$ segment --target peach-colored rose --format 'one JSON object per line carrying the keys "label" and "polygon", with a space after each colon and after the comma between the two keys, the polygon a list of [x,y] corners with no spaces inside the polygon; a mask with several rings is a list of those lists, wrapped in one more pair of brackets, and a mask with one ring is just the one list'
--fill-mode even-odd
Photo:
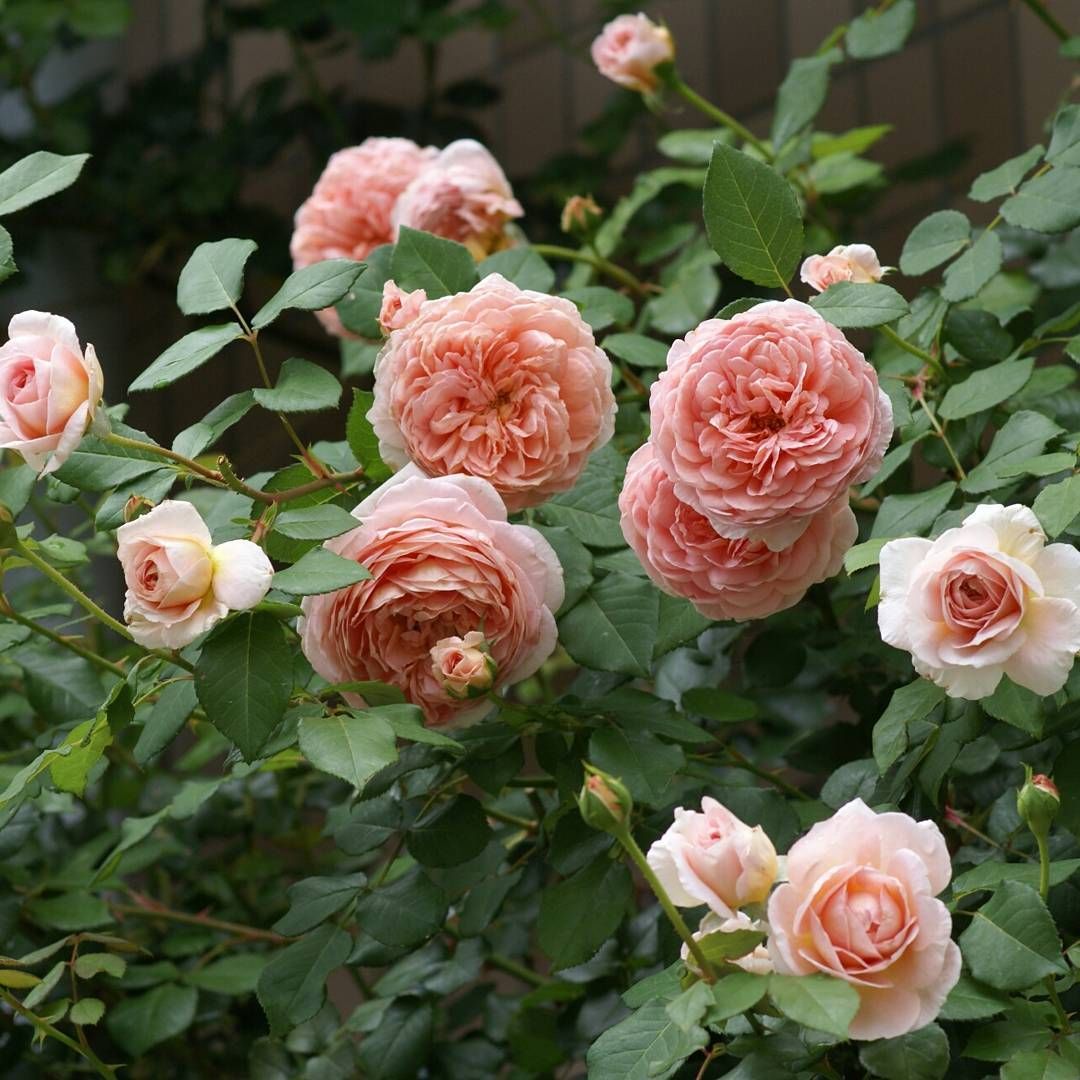
{"label": "peach-colored rose", "polygon": [[181,648],[211,628],[231,610],[246,610],[258,604],[268,591],[273,574],[272,564],[259,546],[247,540],[235,540],[214,546],[209,530],[195,507],[184,501],[166,500],[144,515],[117,529],[118,554],[127,586],[124,615],[134,640],[149,647]]}
{"label": "peach-colored rose", "polygon": [[[300,628],[302,650],[317,672],[332,683],[376,679],[399,687],[434,725],[474,718],[490,706],[450,700],[433,671],[431,649],[440,641],[481,625],[498,673],[495,687],[509,685],[533,674],[554,649],[557,635],[553,614],[563,600],[562,570],[549,543],[531,527],[508,524],[504,505],[491,485],[478,478],[459,475],[428,479],[409,466],[354,508],[362,526],[327,543],[326,548],[366,566],[372,578],[334,593],[306,598]],[[355,704],[363,706],[362,698],[346,695]]]}
{"label": "peach-colored rose", "polygon": [[652,844],[646,859],[675,905],[693,908],[703,904],[724,918],[732,918],[740,907],[762,901],[768,896],[777,875],[777,856],[772,843],[760,826],[749,827],[715,799],[705,796],[700,812],[676,808],[674,822],[662,836]]}
{"label": "peach-colored rose", "polygon": [[14,316],[9,323],[9,339],[0,349],[0,449],[14,449],[38,474],[49,474],[61,466],[81,440],[102,398],[103,376],[92,344],[82,349],[74,325],[64,317],[36,311],[28,311]]}
{"label": "peach-colored rose", "polygon": [[612,436],[616,406],[611,389],[611,365],[575,305],[568,300],[518,288],[498,274],[488,275],[470,291],[425,302],[414,320],[390,335],[379,356],[375,371],[374,404],[368,416],[379,439],[382,458],[394,468],[411,460],[427,475],[462,473],[490,481],[512,511],[540,503],[554,493],[571,488],[592,452]]}
{"label": "peach-colored rose", "polygon": [[[705,914],[693,936],[695,940],[699,941],[716,933],[729,933],[748,930],[755,931],[765,931],[766,927],[763,921],[750,919],[744,912],[738,912],[732,917],[725,917],[710,911]],[[743,956],[732,959],[731,963],[752,974],[767,975],[773,971],[773,963],[766,944],[760,944]],[[699,971],[688,946],[684,942],[681,952],[681,958],[689,969],[700,976]]]}
{"label": "peach-colored rose", "polygon": [[707,618],[744,620],[763,618],[797,604],[810,586],[839,572],[845,553],[857,538],[858,526],[844,496],[812,516],[805,531],[787,548],[773,552],[763,540],[721,537],[703,515],[675,495],[674,486],[657,460],[651,443],[646,443],[630,458],[619,502],[623,535],[656,585],[668,594],[685,597]]}
{"label": "peach-colored rose", "polygon": [[813,516],[877,470],[892,433],[892,410],[873,369],[844,335],[805,303],[767,301],[729,319],[709,319],[671,346],[667,367],[651,388],[652,437],[657,457],[674,482],[676,495],[705,515],[722,536],[762,538],[775,551],[789,546],[808,527]]}
{"label": "peach-colored rose", "polygon": [[932,1022],[960,975],[960,950],[951,939],[951,917],[945,905],[936,898],[952,877],[946,842],[933,821],[917,822],[904,813],[876,814],[857,798],[817,825],[793,845],[787,858],[788,883],[778,886],[768,904],[769,949],[776,972],[801,976],[820,972],[846,980],[858,991],[862,1004],[849,1029],[850,1038],[862,1040],[897,1037]]}
{"label": "peach-colored rose", "polygon": [[[374,248],[393,241],[394,229],[391,219],[398,198],[423,167],[435,158],[437,151],[432,147],[420,147],[408,139],[372,137],[357,146],[346,148],[333,154],[310,195],[297,211],[290,248],[295,269],[332,258],[365,259]],[[316,312],[325,328],[333,335],[347,336],[333,307]]]}
{"label": "peach-colored rose", "polygon": [[643,92],[655,91],[659,82],[655,69],[658,65],[673,60],[675,52],[672,37],[666,27],[655,24],[643,14],[622,14],[605,25],[601,33],[593,42],[591,48],[592,59],[602,75],[628,89]]}
{"label": "peach-colored rose", "polygon": [[1025,506],[981,505],[965,518],[962,526],[945,531],[935,541],[911,537],[888,542],[880,553],[881,593],[877,619],[883,641],[911,653],[916,671],[946,689],[948,696],[976,700],[992,694],[1003,675],[1042,696],[1053,694],[1065,684],[1080,646],[1080,551],[1068,544],[1046,544],[1046,536],[1035,514]]}
{"label": "peach-colored rose", "polygon": [[502,169],[484,146],[472,139],[462,139],[451,143],[415,177],[399,198],[392,215],[395,232],[403,226],[425,231],[464,244],[478,260],[508,244],[504,229],[509,220],[522,216],[523,212]]}
{"label": "peach-colored rose", "polygon": [[440,639],[430,650],[430,654],[433,674],[448,696],[456,700],[463,700],[484,695],[493,685],[497,670],[483,633],[471,630],[462,637],[457,635]]}
{"label": "peach-colored rose", "polygon": [[392,280],[388,280],[384,283],[381,310],[377,319],[384,332],[388,334],[395,329],[401,329],[416,317],[427,298],[426,290],[420,289],[409,292],[403,290]]}
{"label": "peach-colored rose", "polygon": [[800,272],[801,280],[819,292],[825,291],[830,285],[843,281],[863,283],[879,282],[885,272],[873,247],[865,244],[838,245],[825,255],[812,255],[803,262]]}

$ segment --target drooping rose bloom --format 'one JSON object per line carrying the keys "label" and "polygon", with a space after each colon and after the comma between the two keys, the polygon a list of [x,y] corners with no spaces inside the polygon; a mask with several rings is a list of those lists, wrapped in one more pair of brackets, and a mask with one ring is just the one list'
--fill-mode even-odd
{"label": "drooping rose bloom", "polygon": [[1080,551],[1068,544],[1048,544],[1036,515],[1026,506],[981,505],[957,528],[948,530],[936,539],[906,538],[887,542],[880,554],[881,590],[878,619],[882,640],[911,654],[916,671],[946,689],[948,696],[977,700],[993,693],[1003,675],[1038,694],[1051,695],[1065,684],[1080,646]]}
{"label": "drooping rose bloom", "polygon": [[[376,679],[399,687],[434,725],[474,718],[489,706],[453,700],[433,672],[431,649],[439,642],[481,626],[498,673],[495,687],[509,685],[533,674],[554,649],[557,635],[553,614],[563,600],[562,568],[548,542],[531,527],[508,524],[504,505],[491,485],[478,478],[458,475],[429,479],[408,467],[354,508],[362,526],[325,544],[327,548],[368,568],[372,578],[333,593],[305,598],[300,629],[302,650],[318,673],[332,683]],[[351,702],[362,707],[362,698],[346,695]]]}
{"label": "drooping rose bloom", "polygon": [[960,975],[961,959],[958,946],[951,940],[951,917],[945,905],[935,898],[947,885],[952,874],[949,855],[938,827],[931,821],[917,822],[904,813],[876,814],[857,798],[817,825],[791,847],[787,860],[788,882],[778,887],[768,902],[769,950],[777,973],[796,975],[823,973],[844,979],[858,991],[862,1004],[850,1027],[850,1038],[862,1040],[897,1037],[932,1022]]}
{"label": "drooping rose bloom", "polygon": [[740,907],[762,901],[768,896],[777,875],[777,857],[772,842],[760,826],[749,827],[715,799],[705,796],[700,812],[677,808],[674,813],[674,824],[648,849],[647,860],[674,904],[686,907],[695,907],[704,904],[723,918],[732,918]]}
{"label": "drooping rose bloom", "polygon": [[427,301],[413,320],[390,335],[379,356],[375,373],[374,404],[368,415],[380,442],[380,454],[394,468],[412,461],[427,475],[465,474],[486,479],[499,491],[511,511],[536,504],[574,484],[591,451],[605,444],[612,436],[616,406],[611,389],[611,365],[575,305],[567,300],[520,288],[494,273],[486,277],[469,292]]}
{"label": "drooping rose bloom", "polygon": [[830,285],[843,281],[859,283],[872,283],[880,281],[884,272],[874,248],[867,244],[838,245],[825,255],[813,255],[804,260],[800,272],[801,280],[819,292],[825,291]]}
{"label": "drooping rose bloom", "polygon": [[415,318],[427,298],[425,290],[404,291],[392,280],[387,280],[383,285],[382,303],[378,319],[380,326],[387,335],[393,330],[402,328]]}
{"label": "drooping rose bloom", "polygon": [[[343,149],[332,155],[311,194],[296,212],[290,251],[296,269],[332,258],[365,259],[375,247],[394,241],[392,214],[398,198],[425,165],[434,160],[438,151],[432,147],[420,147],[409,139],[372,137],[356,146]],[[341,337],[345,332],[333,307],[316,312],[327,331]]]}
{"label": "drooping rose bloom", "polygon": [[166,500],[144,515],[117,529],[118,554],[127,586],[124,615],[134,640],[148,647],[182,648],[215,625],[231,610],[246,610],[260,603],[270,586],[274,568],[261,548],[249,540],[235,540],[214,546],[209,530],[195,507],[184,501]]}
{"label": "drooping rose bloom", "polygon": [[14,316],[9,323],[8,340],[0,349],[0,449],[14,449],[39,475],[53,472],[64,463],[81,440],[102,398],[103,375],[92,344],[82,349],[74,325],[64,317],[30,310]]}
{"label": "drooping rose bloom", "polygon": [[851,484],[867,479],[877,470],[892,433],[892,410],[873,369],[844,335],[804,303],[790,300],[762,303],[731,318],[707,320],[670,348],[667,367],[651,388],[652,439],[658,459],[673,480],[676,496],[704,514],[722,536],[762,538],[775,551],[789,546],[809,526],[812,517],[842,496]]}
{"label": "drooping rose bloom", "polygon": [[640,92],[651,92],[657,88],[659,81],[654,69],[659,65],[673,59],[675,53],[673,40],[667,28],[654,23],[643,14],[622,14],[606,24],[591,46],[592,59],[601,74],[623,87]]}
{"label": "drooping rose bloom", "polygon": [[437,681],[452,699],[461,700],[481,696],[492,687],[497,673],[497,669],[483,634],[478,631],[470,631],[462,637],[457,635],[441,639],[430,650],[432,670]]}
{"label": "drooping rose bloom", "polygon": [[721,537],[703,515],[675,495],[674,485],[657,460],[651,443],[646,443],[630,458],[619,502],[623,535],[653,582],[666,593],[688,599],[706,618],[743,620],[763,618],[797,604],[811,585],[839,573],[845,553],[857,538],[858,526],[844,496],[815,514],[801,535],[781,551],[772,551],[762,539]]}
{"label": "drooping rose bloom", "polygon": [[[732,917],[724,917],[710,910],[705,914],[693,936],[697,942],[716,933],[731,933],[739,931],[766,931],[766,926],[762,921],[750,919],[745,913],[739,912]],[[773,964],[766,944],[759,944],[746,954],[731,960],[733,964],[752,974],[767,975],[773,971]],[[700,974],[688,945],[684,943],[681,950],[681,958],[688,968],[696,974]]]}
{"label": "drooping rose bloom", "polygon": [[478,260],[507,245],[505,226],[509,220],[522,216],[523,212],[501,167],[485,147],[473,139],[462,139],[451,143],[417,174],[397,201],[392,217],[395,233],[403,226],[425,231],[464,244]]}

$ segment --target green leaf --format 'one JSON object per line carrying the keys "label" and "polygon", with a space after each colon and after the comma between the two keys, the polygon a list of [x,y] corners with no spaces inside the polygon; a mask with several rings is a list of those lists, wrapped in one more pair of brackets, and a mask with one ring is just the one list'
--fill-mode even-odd
{"label": "green leaf", "polygon": [[664,343],[640,334],[632,333],[617,333],[606,336],[602,343],[603,349],[610,354],[637,367],[652,369],[663,369],[667,363],[668,346]]}
{"label": "green leaf", "polygon": [[710,687],[695,687],[684,692],[681,701],[682,706],[685,711],[722,723],[739,723],[755,718],[758,714],[758,708],[755,702],[722,689]]}
{"label": "green leaf", "polygon": [[1048,161],[1056,165],[1080,165],[1080,106],[1073,104],[1065,104],[1057,113],[1054,120],[1050,145],[1046,155]]}
{"label": "green leaf", "polygon": [[108,1030],[113,1039],[132,1057],[140,1057],[153,1047],[184,1032],[194,1021],[198,992],[194,987],[184,987],[174,984],[165,984],[141,995],[126,998],[113,1007],[106,1022]]}
{"label": "green leaf", "polygon": [[[58,479],[83,491],[102,492],[161,470],[162,458],[148,451],[136,450],[103,441],[88,435],[54,475]],[[122,429],[119,433],[127,435],[132,429]],[[143,433],[131,432],[137,437]]]}
{"label": "green leaf", "polygon": [[274,530],[290,538],[300,540],[325,540],[353,530],[359,526],[359,521],[346,510],[334,503],[324,503],[288,511],[279,515],[274,521]]}
{"label": "green leaf", "polygon": [[666,188],[673,185],[685,185],[699,190],[704,180],[704,169],[667,166],[644,173],[638,176],[630,193],[619,201],[598,229],[594,242],[595,249],[602,257],[608,257],[615,252],[631,220],[637,212],[654,199]]}
{"label": "green leaf", "polygon": [[403,997],[395,1000],[382,1015],[377,1027],[362,1039],[357,1056],[364,1080],[409,1080],[425,1074],[424,1065],[428,1059],[434,1023],[434,1011],[431,1003]]}
{"label": "green leaf", "polygon": [[349,290],[335,306],[345,328],[364,338],[379,340],[383,332],[377,319],[381,311],[384,283],[392,277],[390,267],[393,245],[382,244],[367,255],[364,268],[354,280]]}
{"label": "green leaf", "polygon": [[17,267],[14,260],[13,251],[13,242],[10,233],[4,228],[0,226],[0,282],[5,281],[17,272]]}
{"label": "green leaf", "polygon": [[186,315],[205,314],[231,307],[238,301],[243,288],[245,264],[258,246],[253,240],[230,238],[219,241],[202,243],[195,250],[181,272],[177,287],[177,303],[181,311]]}
{"label": "green leaf", "polygon": [[308,552],[291,566],[276,573],[272,581],[273,588],[294,595],[314,595],[336,591],[368,579],[371,575],[366,568],[354,561],[319,547]]}
{"label": "green leaf", "polygon": [[50,767],[50,775],[58,790],[70,792],[80,797],[84,794],[90,772],[102,758],[106,749],[113,743],[113,734],[109,724],[107,711],[103,708],[94,720],[88,720],[76,726],[68,735],[62,745],[70,747],[71,751],[68,755],[58,758]]}
{"label": "green leaf", "polygon": [[792,276],[802,255],[803,235],[802,217],[790,184],[772,168],[729,146],[718,144],[714,149],[704,187],[704,218],[710,244],[734,273],[756,284],[768,287],[783,287]]}
{"label": "green leaf", "polygon": [[372,891],[361,899],[355,910],[355,921],[371,937],[385,945],[403,948],[414,948],[428,939],[442,927],[448,908],[447,898],[443,891],[421,872],[414,871]]}
{"label": "green leaf", "polygon": [[1064,480],[1046,487],[1039,492],[1033,504],[1033,509],[1050,539],[1054,539],[1067,529],[1080,513],[1080,475],[1074,474]]}
{"label": "green leaf", "polygon": [[[366,689],[357,690],[370,704],[376,706],[369,711],[389,723],[395,734],[399,738],[460,751],[465,749],[461,743],[440,731],[424,726],[422,711],[415,706],[404,703],[402,694],[402,700],[379,704],[372,693]],[[400,696],[396,687],[387,688]]]}
{"label": "green leaf", "polygon": [[365,264],[347,259],[331,259],[321,261],[295,271],[285,281],[279,290],[256,314],[250,324],[256,331],[272,323],[284,310],[293,309],[312,311],[332,306],[346,295],[363,269]]}
{"label": "green leaf", "polygon": [[567,528],[557,527],[537,526],[538,530],[551,545],[554,550],[562,568],[565,594],[562,606],[556,614],[560,615],[574,606],[594,580],[592,554]]}
{"label": "green leaf", "polygon": [[1017,156],[1007,160],[997,167],[979,175],[972,184],[968,197],[979,202],[988,202],[1014,192],[1028,172],[1038,163],[1044,152],[1044,146],[1037,145]]}
{"label": "green leaf", "polygon": [[591,761],[605,771],[622,780],[636,800],[649,805],[660,805],[667,796],[674,774],[686,762],[682,748],[664,743],[647,731],[607,727],[596,730],[590,738],[589,751]]}
{"label": "green leaf", "polygon": [[855,59],[867,60],[895,53],[903,47],[915,24],[917,12],[915,0],[900,0],[883,12],[871,7],[851,21],[845,37],[848,54]]}
{"label": "green leaf", "polygon": [[944,299],[951,303],[965,300],[976,295],[1000,270],[1003,259],[1003,251],[1001,241],[997,233],[986,231],[945,271],[941,293]]}
{"label": "green leaf", "polygon": [[601,1034],[588,1050],[587,1061],[589,1080],[669,1080],[688,1057],[704,1047],[709,1040],[704,1029],[697,1027],[688,1032],[681,1029],[669,1016],[664,1001],[652,1001]]}
{"label": "green leaf", "polygon": [[993,694],[980,700],[979,705],[987,714],[1032,735],[1042,736],[1041,697],[1033,692],[1012,682],[1006,675],[999,683]]}
{"label": "green leaf", "polygon": [[660,592],[659,599],[659,615],[656,640],[653,655],[655,661],[674,649],[695,639],[712,625],[714,621],[702,614],[687,600]]}
{"label": "green leaf", "polygon": [[358,896],[367,879],[363,872],[335,877],[309,877],[291,885],[288,890],[289,911],[273,925],[274,931],[285,936],[296,936],[309,931],[335,914]]}
{"label": "green leaf", "polygon": [[561,294],[577,306],[583,318],[595,333],[613,325],[628,325],[634,318],[634,305],[630,298],[609,288],[601,286],[587,286],[568,290]]}
{"label": "green leaf", "polygon": [[1012,350],[1013,344],[1011,335],[1002,327],[995,315],[988,311],[977,309],[952,308],[946,317],[942,337],[964,357],[977,363],[989,363],[1004,359]]}
{"label": "green leaf", "polygon": [[976,979],[1000,990],[1024,990],[1049,975],[1062,975],[1067,970],[1061,956],[1061,945],[1054,922],[1039,895],[1033,888],[1018,882],[1006,881],[997,890],[988,902],[975,912],[969,926],[958,940],[968,966]]}
{"label": "green leaf", "polygon": [[610,444],[590,456],[585,469],[572,489],[554,496],[537,509],[537,515],[545,524],[564,527],[586,546],[601,548],[624,548],[625,542],[619,522],[618,500],[625,470],[625,463],[620,454]]}
{"label": "green leaf", "polygon": [[552,290],[556,281],[555,273],[547,262],[534,250],[530,247],[524,245],[495,253],[479,263],[478,271],[481,279],[492,273],[498,273],[520,288],[546,293]]}
{"label": "green leaf", "polygon": [[1034,365],[1034,356],[1015,360],[1009,360],[975,372],[962,382],[949,388],[939,407],[939,415],[949,420],[958,420],[985,410],[1001,403],[1020,391],[1030,378]]}
{"label": "green leaf", "polygon": [[682,129],[665,132],[658,140],[657,147],[660,153],[669,158],[686,164],[707,166],[710,160],[716,142],[731,142],[733,136],[727,128],[710,128],[708,129]]}
{"label": "green leaf", "polygon": [[[858,544],[848,550],[844,557],[844,569],[849,574],[853,574],[860,570],[878,564],[881,550],[888,541],[888,538],[879,538]],[[908,447],[912,444],[902,444]]]}
{"label": "green leaf", "polygon": [[153,760],[176,737],[198,704],[194,683],[189,679],[168,684],[155,702],[132,752],[137,764],[144,766]]}
{"label": "green leaf", "polygon": [[312,1018],[322,1006],[325,999],[325,984],[330,974],[346,962],[352,949],[352,939],[348,933],[333,924],[325,924],[275,954],[263,970],[257,982],[256,993],[266,1015],[272,1035],[280,1036],[292,1028]]}
{"label": "green leaf", "polygon": [[948,482],[931,489],[910,494],[890,495],[883,500],[871,531],[871,538],[894,538],[922,534],[930,528],[939,515],[943,513],[956,490],[956,483]]}
{"label": "green leaf", "polygon": [[773,146],[779,152],[791,138],[804,129],[819,112],[827,97],[830,69],[839,57],[839,52],[831,49],[828,53],[794,60],[778,90],[771,135]]}
{"label": "green leaf", "polygon": [[1066,1061],[1062,1057],[1050,1050],[1022,1051],[1014,1056],[1002,1067],[1000,1072],[1001,1080],[1076,1080],[1078,1070],[1075,1063]]}
{"label": "green leaf", "polygon": [[918,224],[907,238],[900,256],[900,270],[908,276],[917,276],[925,273],[951,258],[964,248],[970,240],[971,224],[965,214],[952,210],[934,212]]}
{"label": "green leaf", "polygon": [[790,976],[773,973],[769,978],[769,991],[772,1002],[781,1013],[794,1021],[807,1027],[843,1038],[847,1038],[849,1025],[859,1010],[860,999],[856,989],[844,980],[820,974]]}
{"label": "green leaf", "polygon": [[0,173],[0,216],[13,213],[69,187],[77,179],[90,154],[81,154],[66,156],[44,151],[37,151],[23,158]]}
{"label": "green leaf", "polygon": [[950,1059],[949,1041],[944,1031],[936,1024],[931,1024],[898,1037],[866,1043],[860,1050],[859,1058],[864,1067],[874,1076],[887,1080],[941,1080],[948,1071]]}
{"label": "green leaf", "polygon": [[434,867],[452,867],[467,862],[479,855],[494,837],[480,803],[470,796],[458,795],[444,803],[433,812],[415,822],[407,834],[406,845],[411,855],[421,864]]}
{"label": "green leaf", "polygon": [[549,885],[542,891],[537,929],[540,946],[552,961],[552,971],[575,966],[589,960],[615,931],[621,922],[632,896],[632,881],[626,868],[622,863],[609,859],[605,853],[571,877],[555,885]]}
{"label": "green leaf", "polygon": [[281,412],[309,412],[336,408],[341,397],[342,387],[336,376],[322,367],[303,359],[291,358],[283,363],[274,388],[257,388],[252,392],[255,401],[266,409]]}
{"label": "green leaf", "polygon": [[189,457],[195,457],[202,453],[249,412],[254,404],[254,398],[251,390],[246,390],[227,397],[201,420],[180,432],[173,441],[172,450]]}
{"label": "green leaf", "polygon": [[80,953],[75,962],[74,967],[75,974],[82,979],[89,979],[104,973],[116,978],[122,977],[127,967],[126,961],[121,957],[109,952]]}
{"label": "green leaf", "polygon": [[354,388],[346,426],[346,435],[350,449],[357,460],[364,469],[367,479],[373,483],[378,483],[388,478],[392,474],[381,458],[379,452],[379,441],[367,416],[373,405],[373,393]]}
{"label": "green leaf", "polygon": [[763,931],[749,930],[741,930],[725,931],[721,930],[709,934],[699,940],[699,945],[708,959],[717,965],[729,960],[737,959],[750,953],[763,942],[765,935]]}
{"label": "green leaf", "polygon": [[73,1004],[67,1018],[78,1026],[92,1026],[97,1024],[105,1014],[105,1003],[99,999],[94,997],[83,997]]}
{"label": "green leaf", "polygon": [[208,719],[218,730],[235,744],[246,761],[253,761],[284,715],[292,689],[292,651],[276,618],[266,613],[244,612],[235,616],[213,632],[204,645],[196,663],[195,684],[199,701]]}
{"label": "green leaf", "polygon": [[593,669],[644,677],[649,675],[657,634],[659,613],[658,592],[649,580],[618,573],[611,573],[595,583],[576,606],[560,619],[560,639],[566,650],[577,663]]}
{"label": "green leaf", "polygon": [[[1005,881],[1018,881],[1032,887],[1038,887],[1041,869],[1037,862],[1019,863],[1006,863],[991,859],[954,878],[952,886],[954,896],[986,889],[992,890]],[[1055,886],[1069,879],[1080,869],[1080,858],[1050,862],[1050,885]]]}
{"label": "green leaf", "polygon": [[204,966],[183,972],[182,977],[184,982],[201,990],[231,996],[241,996],[254,992],[259,978],[272,956],[267,953],[242,953],[223,957]]}
{"label": "green leaf", "polygon": [[982,460],[961,483],[962,490],[976,494],[987,492],[1006,483],[999,470],[1007,469],[1041,452],[1049,440],[1061,433],[1061,428],[1046,416],[1034,411],[1023,410],[1013,414],[1006,423],[995,435]]}
{"label": "green leaf", "polygon": [[717,261],[715,253],[702,246],[698,249],[688,249],[679,260],[662,271],[661,282],[665,291],[646,302],[649,326],[667,335],[683,334],[693,328],[714,309],[720,290],[719,279],[712,265]]}
{"label": "green leaf", "polygon": [[1007,478],[1013,478],[1023,476],[1033,476],[1042,478],[1057,474],[1073,468],[1077,460],[1076,455],[1068,452],[1056,452],[1035,456],[1008,466],[1000,470],[1000,476]]}
{"label": "green leaf", "polygon": [[299,749],[316,768],[342,779],[359,789],[372,776],[381,769],[397,760],[396,737],[391,725],[372,711],[364,714],[342,713],[320,716],[307,716],[301,719],[299,726]]}
{"label": "green leaf", "polygon": [[833,325],[843,328],[860,328],[877,326],[894,321],[909,312],[908,302],[890,286],[877,283],[838,282],[811,299],[811,306]]}
{"label": "green leaf", "polygon": [[944,690],[925,679],[918,679],[894,692],[885,711],[875,725],[873,731],[873,751],[879,770],[883,774],[894,764],[907,748],[908,740],[907,730],[910,724],[926,719],[944,700],[945,694]]}
{"label": "green leaf", "polygon": [[1048,173],[1036,176],[1025,182],[1014,195],[1005,201],[1000,208],[1001,216],[1011,225],[1046,233],[1064,232],[1080,224],[1080,169],[1069,167],[1056,167]]}
{"label": "green leaf", "polygon": [[59,655],[35,643],[19,648],[10,653],[10,657],[22,667],[27,683],[26,690],[31,706],[42,715],[53,720],[77,720],[96,714],[104,696],[101,682],[95,670],[79,657],[65,654]]}
{"label": "green leaf", "polygon": [[714,1000],[706,1014],[706,1022],[712,1025],[744,1012],[758,1003],[768,990],[769,980],[767,976],[736,970],[726,974],[713,985],[712,990]]}
{"label": "green leaf", "polygon": [[1009,997],[979,983],[965,972],[961,972],[959,980],[950,992],[941,1008],[940,1019],[965,1021],[985,1019],[1001,1012],[1009,1005]]}
{"label": "green leaf", "polygon": [[893,130],[893,124],[879,124],[858,127],[839,135],[832,135],[821,132],[814,132],[812,139],[812,155],[815,160],[848,153],[860,154],[869,149]]}
{"label": "green leaf", "polygon": [[243,329],[237,323],[230,323],[203,327],[186,335],[168,348],[149,365],[129,386],[129,392],[157,389],[169,385],[200,367],[221,351],[227,345],[243,336]]}
{"label": "green leaf", "polygon": [[402,226],[391,259],[391,275],[400,288],[409,291],[424,289],[429,300],[470,290],[478,281],[476,265],[467,248],[456,242]]}

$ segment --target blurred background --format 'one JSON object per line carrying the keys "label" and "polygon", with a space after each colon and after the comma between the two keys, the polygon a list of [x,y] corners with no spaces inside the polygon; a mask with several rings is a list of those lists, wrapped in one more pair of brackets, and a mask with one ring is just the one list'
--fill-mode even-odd
{"label": "blurred background", "polygon": [[[605,20],[643,4],[574,0],[7,0],[0,5],[0,167],[35,149],[94,154],[79,183],[67,194],[10,220],[21,272],[3,291],[4,316],[34,306],[70,316],[106,363],[108,400],[120,400],[129,381],[165,347],[193,327],[174,307],[175,276],[197,242],[229,236],[251,236],[261,245],[249,275],[249,311],[288,273],[291,220],[333,150],[373,134],[398,134],[438,145],[467,134],[483,140],[502,163],[527,211],[522,225],[532,240],[558,240],[558,213],[569,194],[590,193],[606,208],[627,191],[637,171],[663,163],[654,146],[664,129],[708,126],[686,107],[655,118],[636,94],[620,91],[594,72],[587,47]],[[836,69],[819,128],[837,133],[872,122],[893,127],[872,154],[883,170],[835,198],[846,241],[867,240],[893,265],[910,226],[932,209],[953,204],[983,223],[991,211],[962,197],[975,175],[1044,138],[1043,122],[1069,87],[1074,65],[1059,56],[1057,41],[1019,0],[919,0],[919,23],[902,54],[867,63],[848,62]],[[772,98],[792,58],[812,53],[834,27],[864,10],[866,0],[654,0],[643,8],[673,29],[681,71],[692,85],[761,134],[768,131]],[[136,398],[129,419],[164,443],[227,394],[252,384],[247,350],[236,349],[168,392]],[[339,368],[339,347],[309,314],[276,323],[266,345],[274,361],[296,355]],[[249,419],[225,446],[242,468],[285,453],[275,430]],[[340,417],[322,413],[305,417],[300,430],[308,438],[340,437]],[[699,222],[700,209],[685,191],[673,190],[662,212]],[[364,383],[371,357],[345,355],[345,370]],[[1063,21],[1077,21],[1076,0],[1048,4]]]}

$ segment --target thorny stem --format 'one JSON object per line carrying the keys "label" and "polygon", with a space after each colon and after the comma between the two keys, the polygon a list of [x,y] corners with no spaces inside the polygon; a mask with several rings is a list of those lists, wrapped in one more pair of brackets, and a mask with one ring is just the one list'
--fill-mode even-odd
{"label": "thorny stem", "polygon": [[145,905],[114,902],[110,905],[117,914],[148,919],[158,919],[215,930],[230,934],[243,941],[265,941],[275,944],[286,944],[290,938],[272,931],[218,919],[207,915],[186,913],[160,905],[155,901],[146,900]]}
{"label": "thorny stem", "polygon": [[900,336],[887,325],[883,325],[877,328],[881,333],[896,345],[921,360],[931,368],[939,378],[944,374],[944,369],[939,359],[927,351],[922,349]]}
{"label": "thorny stem", "polygon": [[45,626],[27,618],[16,612],[4,598],[0,596],[0,609],[5,617],[28,628],[33,632],[38,634],[69,650],[99,667],[121,677],[125,677],[127,673],[122,665],[99,655],[89,649]]}
{"label": "thorny stem", "polygon": [[745,142],[752,146],[769,162],[774,160],[775,154],[745,126],[729,114],[704,98],[685,83],[680,76],[676,75],[670,85],[675,92],[691,105],[721,125],[731,131]]}
{"label": "thorny stem", "polygon": [[926,414],[936,434],[942,441],[953,464],[958,480],[962,481],[966,479],[967,475],[960,462],[951,443],[938,419],[927,404],[923,395],[919,394],[915,397],[920,406]]}

